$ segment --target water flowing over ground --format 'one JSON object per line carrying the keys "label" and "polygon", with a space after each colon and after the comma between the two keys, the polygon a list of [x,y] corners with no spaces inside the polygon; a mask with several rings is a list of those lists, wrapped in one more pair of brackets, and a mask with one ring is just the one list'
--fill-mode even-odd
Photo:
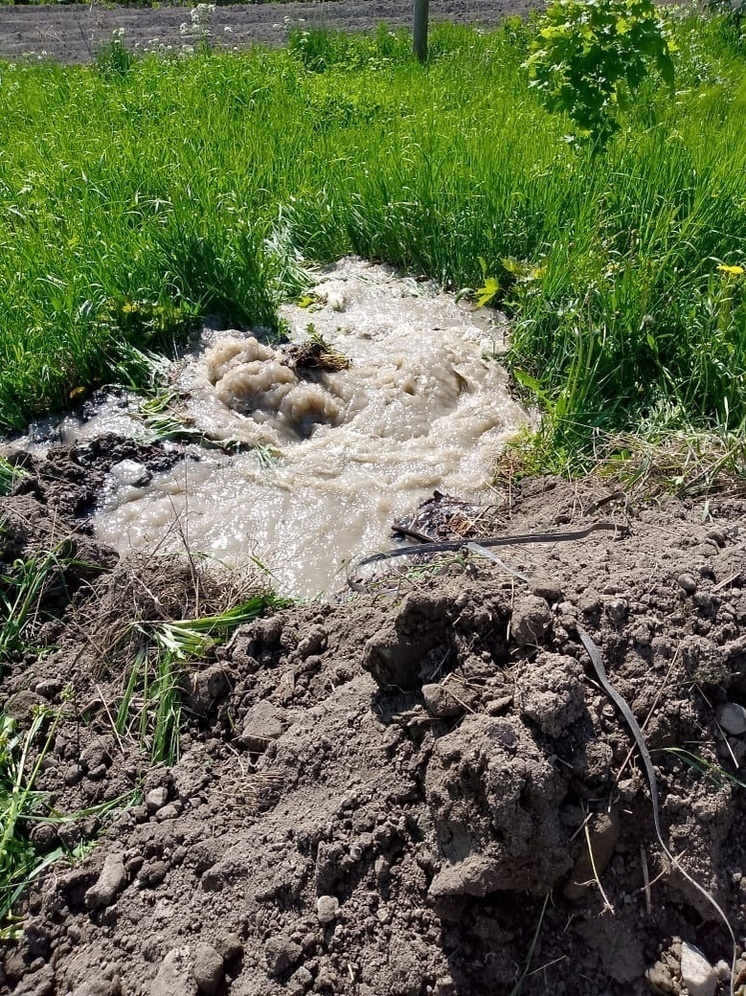
{"label": "water flowing over ground", "polygon": [[[458,302],[431,282],[402,277],[391,268],[350,258],[328,268],[303,303],[281,309],[292,345],[269,344],[241,331],[205,331],[200,348],[183,362],[174,386],[193,425],[214,440],[233,440],[252,448],[231,455],[212,448],[141,485],[115,478],[96,518],[96,537],[118,549],[189,549],[238,567],[257,559],[292,594],[313,595],[341,584],[350,559],[388,547],[391,522],[438,488],[471,497],[487,488],[494,461],[506,441],[528,418],[508,392],[506,373],[496,358],[503,344],[504,326]],[[123,428],[121,411],[112,409],[82,427],[85,437]]]}

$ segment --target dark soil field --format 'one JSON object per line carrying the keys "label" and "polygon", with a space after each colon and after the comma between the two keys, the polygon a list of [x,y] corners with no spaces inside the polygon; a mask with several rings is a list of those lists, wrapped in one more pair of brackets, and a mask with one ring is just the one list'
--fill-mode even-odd
{"label": "dark soil field", "polygon": [[[0,568],[65,539],[78,558],[51,596],[63,618],[38,634],[52,649],[17,658],[2,680],[4,709],[24,728],[38,704],[61,709],[62,718],[37,784],[59,813],[73,813],[139,789],[141,800],[114,819],[98,816],[32,830],[46,849],[100,833],[97,846],[73,867],[61,859],[38,880],[26,902],[23,938],[1,950],[0,991],[27,996],[137,996],[327,994],[370,996],[462,996],[740,993],[746,974],[745,788],[735,783],[746,758],[746,502],[740,493],[629,504],[601,481],[528,480],[499,495],[490,528],[507,534],[587,530],[590,523],[609,523],[577,540],[500,548],[503,564],[453,555],[437,574],[424,566],[380,578],[330,601],[283,609],[242,627],[204,663],[183,666],[184,718],[178,764],[151,765],[133,735],[113,728],[138,648],[122,638],[138,620],[189,615],[195,608],[194,564],[162,558],[119,560],[92,540],[86,518],[113,460],[126,456],[158,468],[164,454],[110,438],[101,447],[52,450],[1,504]],[[656,834],[650,786],[627,721],[601,685],[578,635],[583,629],[599,647],[611,684],[635,713],[654,767],[666,855]],[[734,990],[728,989],[733,943],[707,892],[735,930],[739,947]],[[684,761],[689,756],[713,765],[704,773]]]}
{"label": "dark soil field", "polygon": [[[90,62],[100,47],[110,41],[115,30],[124,29],[123,41],[129,49],[156,50],[169,47],[179,50],[188,39],[181,32],[181,25],[190,22],[190,7],[165,6],[141,9],[92,5],[0,6],[0,57],[16,59],[22,56],[45,56],[65,63]],[[278,45],[286,40],[288,25],[302,19],[310,26],[367,31],[384,22],[392,28],[411,25],[411,4],[389,0],[323,0],[314,3],[272,3],[220,6],[209,17],[210,40],[216,47],[243,49],[253,44]],[[523,15],[531,10],[543,8],[545,4],[531,0],[430,0],[430,20],[492,26],[511,14]]]}

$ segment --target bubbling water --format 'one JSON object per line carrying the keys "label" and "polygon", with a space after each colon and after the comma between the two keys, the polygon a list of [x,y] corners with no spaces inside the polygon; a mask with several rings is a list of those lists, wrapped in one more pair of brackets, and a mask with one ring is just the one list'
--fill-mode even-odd
{"label": "bubbling water", "polygon": [[315,310],[286,305],[282,312],[294,341],[322,341],[333,355],[347,358],[341,369],[293,365],[287,352],[236,331],[217,334],[183,366],[178,382],[190,418],[198,428],[216,438],[236,439],[255,448],[232,456],[205,450],[199,462],[186,461],[143,488],[118,487],[96,515],[96,535],[120,549],[188,546],[237,567],[258,559],[284,589],[303,596],[329,591],[344,581],[344,567],[351,559],[388,547],[392,519],[410,510],[436,487],[470,498],[484,491],[501,446],[529,417],[509,395],[505,371],[493,357],[502,329],[462,307],[432,284],[401,277],[389,268],[347,258],[328,270],[315,289]]}

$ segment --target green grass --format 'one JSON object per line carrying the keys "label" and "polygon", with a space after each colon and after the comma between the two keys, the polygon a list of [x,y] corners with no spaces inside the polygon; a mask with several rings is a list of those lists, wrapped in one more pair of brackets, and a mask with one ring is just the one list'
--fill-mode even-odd
{"label": "green grass", "polygon": [[0,627],[0,680],[3,675],[3,666],[12,657],[28,649],[35,631],[44,619],[44,601],[57,589],[64,589],[66,569],[77,563],[64,555],[64,547],[60,546],[54,550],[41,552],[25,560],[15,560],[0,576],[0,609],[2,616]]}
{"label": "green grass", "polygon": [[61,846],[45,849],[36,845],[29,832],[36,822],[59,826],[94,816],[111,816],[117,811],[135,802],[137,793],[130,793],[96,806],[67,815],[61,814],[49,805],[48,794],[37,789],[36,780],[52,747],[61,716],[58,710],[40,708],[35,711],[26,731],[19,730],[14,720],[0,712],[0,942],[16,939],[21,936],[23,919],[14,913],[16,905],[32,883],[47,867],[62,858],[73,860],[79,859],[91,844],[85,840],[72,849]]}
{"label": "green grass", "polygon": [[219,310],[232,322],[275,326],[277,302],[302,288],[298,259],[332,260],[350,251],[390,261],[458,288],[482,286],[485,273],[500,284],[496,300],[516,317],[510,362],[523,384],[542,399],[549,450],[572,462],[599,432],[630,431],[664,411],[669,422],[742,432],[746,359],[746,276],[718,271],[718,264],[746,265],[746,63],[744,48],[718,21],[678,15],[675,95],[647,84],[606,150],[598,153],[565,142],[571,122],[542,108],[523,67],[534,28],[513,21],[495,33],[436,25],[426,67],[411,58],[408,37],[381,30],[369,38],[297,30],[285,51],[101,61],[99,67],[2,66],[0,143],[0,428],[18,427],[36,413],[78,397],[101,381],[126,376],[133,366],[133,347],[163,351],[203,313]]}

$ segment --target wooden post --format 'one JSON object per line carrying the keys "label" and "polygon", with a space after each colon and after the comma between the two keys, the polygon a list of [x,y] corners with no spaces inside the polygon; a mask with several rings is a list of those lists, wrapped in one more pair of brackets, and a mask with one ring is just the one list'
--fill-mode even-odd
{"label": "wooden post", "polygon": [[425,62],[427,58],[427,44],[429,0],[414,0],[413,29],[413,50],[415,55],[420,62]]}

